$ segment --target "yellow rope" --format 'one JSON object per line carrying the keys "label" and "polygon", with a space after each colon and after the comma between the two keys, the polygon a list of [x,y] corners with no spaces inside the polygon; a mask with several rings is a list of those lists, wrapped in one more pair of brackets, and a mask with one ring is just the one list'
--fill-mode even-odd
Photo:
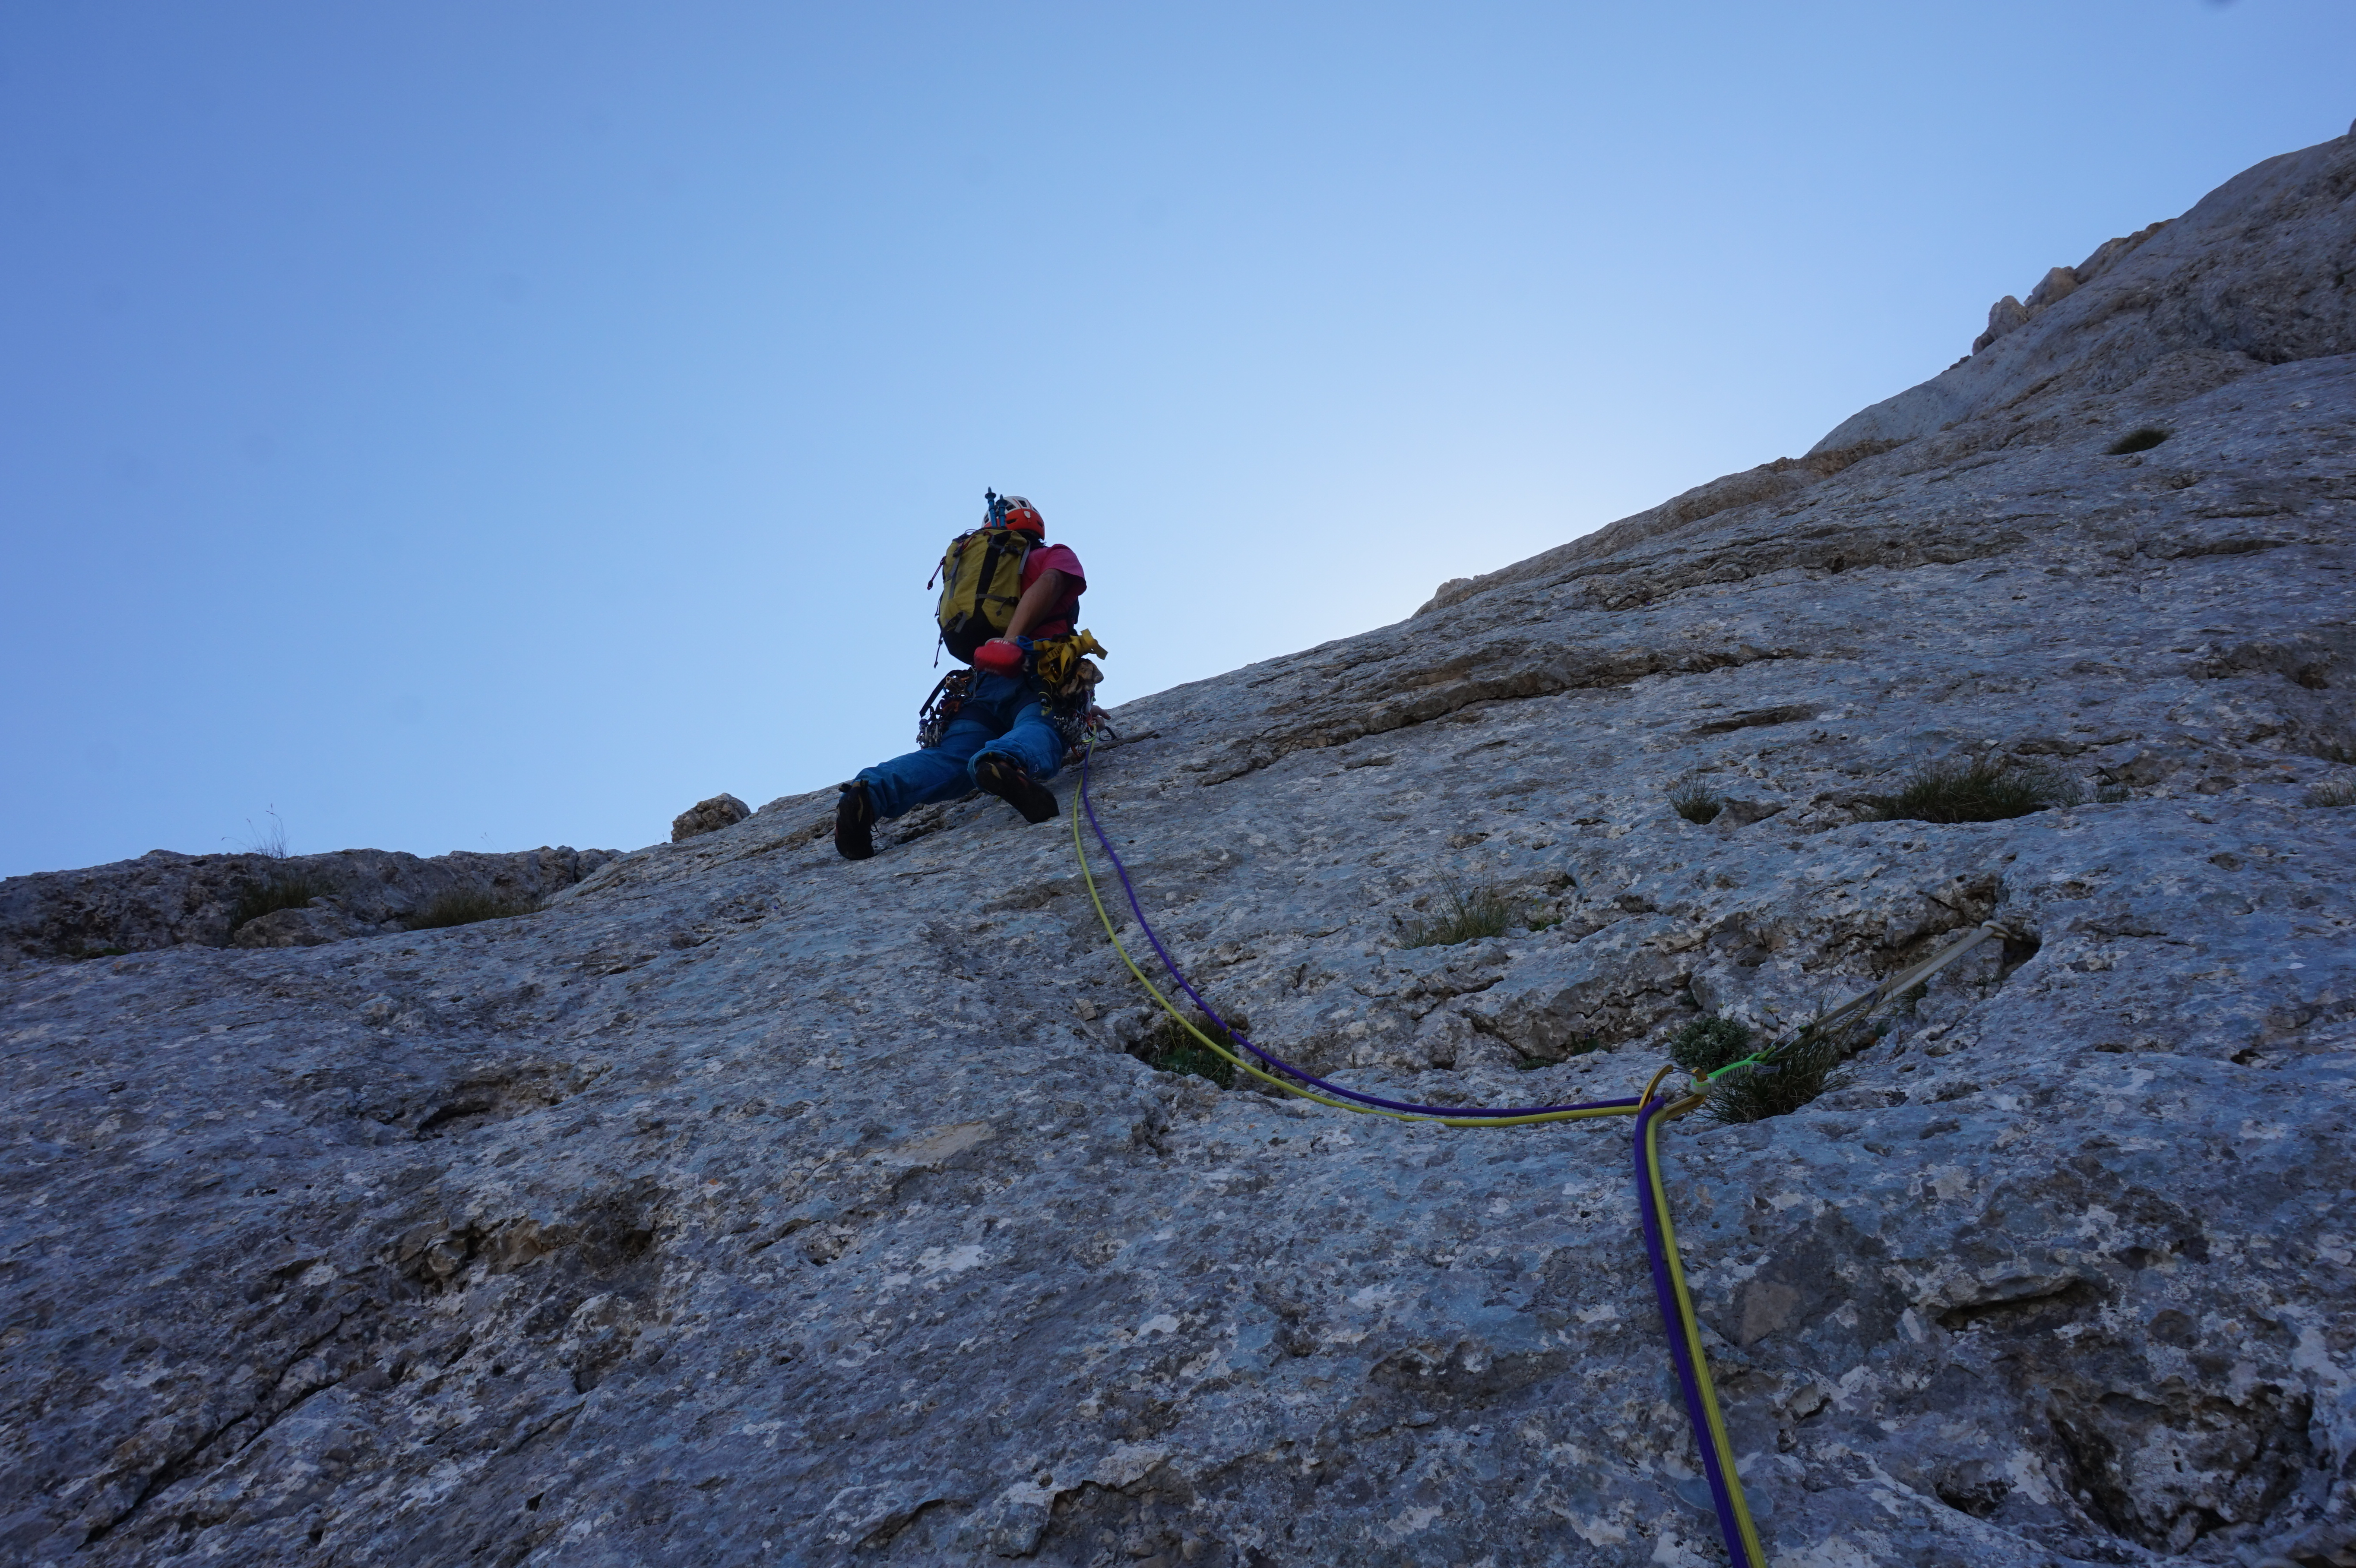
{"label": "yellow rope", "polygon": [[1454,1117],[1395,1111],[1332,1098],[1277,1076],[1205,1032],[1187,1018],[1142,971],[1121,940],[1099,893],[1080,835],[1080,811],[1070,811],[1076,853],[1089,896],[1111,944],[1127,967],[1168,1016],[1197,1041],[1240,1070],[1287,1093],[1330,1107],[1398,1120],[1471,1127],[1509,1126],[1633,1115],[1633,1107],[1618,1106],[1570,1109],[1509,1117]]}
{"label": "yellow rope", "polygon": [[[1452,1117],[1392,1111],[1331,1098],[1272,1074],[1202,1030],[1148,977],[1123,944],[1105,905],[1089,864],[1080,829],[1081,811],[1076,799],[1070,811],[1075,851],[1087,891],[1109,942],[1127,967],[1166,1014],[1198,1042],[1240,1070],[1287,1093],[1333,1108],[1407,1121],[1470,1127],[1508,1126],[1636,1114],[1673,1068],[1664,1067],[1647,1085],[1637,1105],[1576,1109],[1511,1117]],[[1731,1445],[1701,1344],[1698,1324],[1685,1281],[1659,1165],[1657,1136],[1659,1121],[1697,1109],[1706,1097],[1694,1093],[1676,1103],[1645,1126],[1644,1153],[1678,1315],[1703,1401],[1708,1430],[1744,1542],[1753,1563],[1762,1568],[1768,1560],[1759,1541],[1735,1467]]]}
{"label": "yellow rope", "polygon": [[[1672,1291],[1701,1400],[1710,1439],[1741,1537],[1752,1563],[1763,1568],[1768,1561],[1756,1531],[1736,1467],[1736,1459],[1700,1338],[1698,1321],[1690,1298],[1659,1161],[1657,1136],[1662,1121],[1687,1114],[1703,1104],[1707,1096],[1694,1093],[1673,1104],[1644,1125],[1644,1156]],[[1645,1098],[1649,1101],[1653,1086],[1648,1086]]]}

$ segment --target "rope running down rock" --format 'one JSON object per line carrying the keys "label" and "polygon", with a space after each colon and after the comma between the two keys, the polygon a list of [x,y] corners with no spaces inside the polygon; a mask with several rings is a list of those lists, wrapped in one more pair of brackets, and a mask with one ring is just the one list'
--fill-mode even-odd
{"label": "rope running down rock", "polygon": [[[1459,1127],[1499,1127],[1628,1115],[1636,1117],[1633,1157],[1645,1246],[1668,1345],[1731,1568],[1766,1568],[1767,1561],[1742,1488],[1728,1429],[1708,1371],[1698,1323],[1684,1275],[1659,1158],[1660,1124],[1703,1107],[1711,1080],[1734,1072],[1774,1069],[1777,1056],[1803,1039],[1826,1034],[1859,1021],[1893,997],[1921,983],[1989,937],[2013,934],[1995,923],[1984,923],[1961,940],[1761,1051],[1695,1079],[1694,1091],[1671,1101],[1657,1092],[1674,1067],[1662,1067],[1638,1097],[1566,1104],[1496,1108],[1430,1105],[1381,1098],[1331,1083],[1280,1059],[1230,1027],[1186,978],[1145,915],[1132,880],[1095,812],[1089,793],[1094,737],[1081,753],[1077,812],[1071,815],[1075,854],[1093,905],[1117,955],[1164,1012],[1200,1044],[1251,1076],[1292,1094],[1335,1109]],[[1115,871],[1133,917],[1173,982],[1226,1038],[1214,1039],[1183,1013],[1141,969],[1125,944],[1102,899],[1079,831],[1083,816]]]}

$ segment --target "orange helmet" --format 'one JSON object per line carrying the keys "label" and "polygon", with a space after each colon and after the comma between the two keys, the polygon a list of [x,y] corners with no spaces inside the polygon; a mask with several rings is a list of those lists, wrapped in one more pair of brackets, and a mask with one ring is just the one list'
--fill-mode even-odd
{"label": "orange helmet", "polygon": [[986,493],[989,503],[985,527],[1000,527],[1044,537],[1044,518],[1035,507],[1025,498],[1018,496],[999,496],[993,491]]}

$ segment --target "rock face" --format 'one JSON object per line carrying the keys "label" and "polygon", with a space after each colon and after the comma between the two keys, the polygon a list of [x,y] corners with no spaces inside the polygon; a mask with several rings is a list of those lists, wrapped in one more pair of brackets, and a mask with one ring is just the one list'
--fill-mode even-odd
{"label": "rock face", "polygon": [[2161,221],[2130,235],[2107,240],[2077,267],[2054,266],[2032,291],[2026,304],[2008,293],[1990,308],[1987,330],[1971,345],[1976,355],[2083,285],[2092,282],[2120,259],[2166,226]]}
{"label": "rock face", "polygon": [[[1775,1560],[1787,1565],[2335,1561],[2356,1541],[2355,848],[2356,637],[2350,626],[2356,355],[2320,327],[2322,283],[2265,259],[2319,253],[2355,205],[2308,199],[2356,166],[2340,142],[2254,171],[2290,216],[2236,250],[2179,251],[2217,308],[2170,315],[2174,273],[2147,273],[2149,305],[2083,318],[2249,175],[1979,357],[2042,357],[2049,385],[1927,418],[1900,398],[1808,460],[1753,469],[1504,572],[1451,587],[1413,620],[1129,704],[1093,768],[1095,805],[1158,925],[1206,992],[1306,1067],[1438,1104],[1530,1104],[1634,1093],[1697,1008],[1777,1029],[1868,986],[1985,918],[2012,930],[1894,1012],[1839,1088],[1790,1116],[1667,1135],[1668,1179],[1711,1362]],[[886,824],[872,861],[834,857],[825,791],[602,866],[527,918],[309,947],[169,950],[7,970],[6,1552],[22,1563],[1714,1563],[1715,1526],[1682,1499],[1697,1460],[1662,1350],[1619,1123],[1464,1132],[1338,1114],[1154,1071],[1128,1053],[1154,1019],[1098,931],[1067,832],[978,797]],[[1997,758],[2072,774],[2090,802],[1976,825],[1873,820],[1869,805],[1927,762]],[[1498,890],[1526,923],[1460,946],[1400,946],[1449,880]],[[1697,781],[1734,804],[1700,827],[1669,808],[1671,788]],[[2107,456],[2125,419],[2165,419],[2163,445]],[[2285,322],[2275,363],[2247,351],[2258,320]]]}
{"label": "rock face", "polygon": [[2017,311],[2000,301],[1973,355],[1930,380],[1861,411],[1828,433],[1816,450],[1832,452],[1869,440],[1912,440],[1953,432],[1939,445],[1945,460],[2016,441],[2051,442],[2071,426],[2136,419],[2276,365],[2356,351],[2356,139],[2345,137],[2261,163],[2212,192],[2180,219],[2103,245],[2078,268],[2055,268]]}
{"label": "rock face", "polygon": [[733,795],[724,793],[701,801],[675,818],[672,823],[671,842],[675,844],[701,835],[731,827],[753,815],[752,809]]}
{"label": "rock face", "polygon": [[[251,854],[188,856],[164,850],[90,869],[21,876],[0,881],[0,953],[21,958],[77,958],[187,944],[289,947],[405,930],[411,919],[447,895],[474,893],[520,904],[538,901],[574,883],[617,857],[616,851],[543,847],[535,850],[499,854],[462,851],[434,858],[369,849],[277,858]],[[250,900],[272,890],[299,888],[305,895],[296,905],[241,921]]]}

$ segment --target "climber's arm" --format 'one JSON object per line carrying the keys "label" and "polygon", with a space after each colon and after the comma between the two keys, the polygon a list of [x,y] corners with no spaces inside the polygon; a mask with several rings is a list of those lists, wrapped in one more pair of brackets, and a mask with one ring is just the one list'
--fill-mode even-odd
{"label": "climber's arm", "polygon": [[1023,593],[1013,612],[1003,639],[1011,642],[1023,636],[1061,601],[1067,579],[1063,572],[1051,568],[1042,571],[1038,577]]}

